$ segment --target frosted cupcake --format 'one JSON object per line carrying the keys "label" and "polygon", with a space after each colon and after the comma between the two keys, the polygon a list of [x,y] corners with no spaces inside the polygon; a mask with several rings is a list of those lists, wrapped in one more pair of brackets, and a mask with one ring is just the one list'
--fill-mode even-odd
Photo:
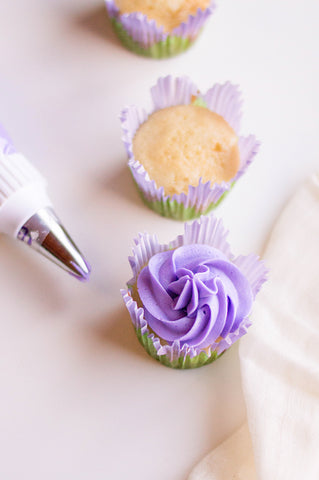
{"label": "frosted cupcake", "polygon": [[241,96],[237,87],[228,82],[222,85],[216,84],[205,94],[201,94],[188,77],[175,78],[169,76],[160,79],[151,90],[153,102],[153,112],[149,115],[145,110],[135,106],[126,107],[121,114],[123,137],[129,159],[128,164],[143,201],[151,208],[164,216],[182,220],[191,219],[207,213],[219,204],[232,187],[245,172],[258,150],[259,143],[253,135],[246,137],[238,136],[241,116]]}
{"label": "frosted cupcake", "polygon": [[208,17],[212,14],[215,8],[215,0],[159,0],[155,2],[151,0],[106,0],[106,5],[113,28],[126,48],[142,55],[157,58],[173,56],[187,49],[196,39]]}
{"label": "frosted cupcake", "polygon": [[254,299],[266,279],[267,271],[263,263],[254,255],[234,257],[226,240],[227,232],[219,219],[212,217],[203,217],[185,226],[184,234],[167,245],[161,245],[155,236],[145,234],[136,239],[132,257],[129,258],[134,277],[128,282],[128,289],[121,292],[139,340],[149,354],[166,366],[182,369],[199,367],[210,363],[216,359],[235,342],[246,333],[251,324],[249,317]]}

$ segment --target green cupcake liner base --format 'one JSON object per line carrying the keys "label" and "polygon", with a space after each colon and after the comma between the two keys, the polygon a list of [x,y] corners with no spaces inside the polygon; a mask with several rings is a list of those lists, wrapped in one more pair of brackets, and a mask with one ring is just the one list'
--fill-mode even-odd
{"label": "green cupcake liner base", "polygon": [[210,356],[205,352],[202,352],[198,355],[192,358],[188,355],[179,357],[175,360],[171,361],[167,355],[158,355],[155,347],[151,338],[149,338],[149,333],[142,334],[140,329],[135,329],[138,339],[141,344],[150,356],[164,365],[170,368],[177,369],[193,369],[198,368],[202,366],[207,365],[213,362],[221,356],[224,352],[218,355],[216,351],[212,352]]}
{"label": "green cupcake liner base", "polygon": [[218,206],[228,194],[233,187],[234,183],[233,183],[230,189],[224,192],[217,202],[210,204],[206,209],[202,209],[198,210],[194,207],[185,207],[183,203],[179,203],[175,200],[170,199],[170,198],[158,200],[151,200],[147,199],[142,190],[136,185],[139,192],[141,198],[145,205],[162,216],[173,219],[182,221],[186,221],[194,219],[207,214]]}
{"label": "green cupcake liner base", "polygon": [[113,29],[125,48],[139,55],[158,59],[170,57],[177,55],[187,50],[194,42],[197,38],[186,38],[175,36],[168,36],[166,40],[158,42],[146,48],[142,46],[131,37],[127,32],[119,21],[113,18],[112,17],[111,22]]}

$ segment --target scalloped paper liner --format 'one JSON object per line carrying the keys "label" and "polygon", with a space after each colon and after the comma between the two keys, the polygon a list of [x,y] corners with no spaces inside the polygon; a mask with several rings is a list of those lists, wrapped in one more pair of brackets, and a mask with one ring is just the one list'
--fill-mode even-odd
{"label": "scalloped paper liner", "polygon": [[133,278],[128,283],[128,290],[121,291],[124,302],[130,314],[133,325],[139,340],[150,356],[167,366],[180,369],[196,368],[213,362],[234,343],[246,333],[251,323],[249,318],[244,319],[236,329],[229,332],[225,337],[221,338],[207,349],[203,349],[199,347],[191,347],[186,344],[181,346],[177,340],[170,345],[166,343],[162,344],[160,339],[151,331],[145,318],[143,308],[138,306],[136,302],[132,297],[132,292],[140,272],[149,261],[151,257],[157,253],[177,248],[183,245],[196,244],[206,244],[218,249],[241,270],[251,285],[254,299],[266,279],[267,270],[263,262],[255,255],[241,256],[234,258],[227,240],[228,231],[224,227],[222,221],[213,216],[207,217],[202,216],[200,219],[184,225],[184,233],[168,244],[160,244],[156,235],[142,234],[136,239],[133,249],[133,254],[129,259],[133,274]]}
{"label": "scalloped paper liner", "polygon": [[188,49],[195,41],[208,17],[212,14],[215,9],[215,1],[213,0],[208,8],[204,10],[199,9],[195,15],[190,15],[187,21],[178,26],[169,34],[164,31],[163,27],[159,27],[154,20],[149,20],[146,15],[139,12],[128,14],[120,14],[119,10],[113,0],[106,0],[106,5],[113,29],[124,46],[131,51],[140,55],[146,56],[159,59],[176,55]]}
{"label": "scalloped paper liner", "polygon": [[133,39],[127,31],[119,21],[113,18],[111,22],[113,29],[124,47],[133,52],[140,55],[157,59],[172,57],[185,51],[193,44],[197,37],[192,38],[173,36],[169,36],[164,40],[159,41],[149,46],[144,47],[139,43],[133,40]]}
{"label": "scalloped paper liner", "polygon": [[129,158],[128,165],[144,202],[150,208],[164,216],[180,220],[189,220],[207,213],[218,205],[244,173],[252,162],[259,148],[259,143],[253,135],[246,137],[239,136],[242,100],[238,87],[228,82],[222,85],[216,84],[203,95],[199,93],[196,85],[187,77],[174,78],[170,76],[159,79],[157,83],[151,90],[151,94],[153,102],[153,109],[151,113],[161,109],[177,105],[196,104],[210,109],[223,117],[234,130],[238,136],[238,145],[240,153],[240,164],[238,172],[230,181],[219,184],[203,183],[201,178],[197,186],[189,186],[187,194],[183,193],[171,196],[165,195],[163,187],[156,185],[155,181],[151,180],[147,172],[134,156],[132,147],[134,135],[138,129],[148,118],[148,114],[144,109],[134,106],[126,107],[122,112],[120,118],[122,127],[124,144]]}
{"label": "scalloped paper liner", "polygon": [[183,203],[179,203],[175,200],[172,200],[169,198],[158,200],[149,200],[144,196],[144,192],[140,189],[136,182],[135,183],[139,193],[142,200],[149,208],[153,210],[161,216],[171,218],[175,220],[186,221],[194,219],[199,217],[202,215],[206,215],[219,206],[219,205],[223,200],[229,193],[235,183],[232,184],[229,190],[225,191],[221,196],[216,202],[209,205],[205,211],[197,211],[195,206],[191,207],[186,207]]}
{"label": "scalloped paper liner", "polygon": [[190,355],[180,356],[175,357],[171,360],[169,356],[165,354],[159,355],[155,347],[153,342],[153,338],[147,333],[142,334],[141,329],[135,329],[136,334],[139,341],[149,355],[153,358],[158,361],[162,364],[168,367],[176,369],[191,369],[198,368],[202,366],[207,365],[211,363],[221,356],[224,352],[218,355],[217,351],[211,352],[210,356],[204,351],[194,357],[190,357]]}

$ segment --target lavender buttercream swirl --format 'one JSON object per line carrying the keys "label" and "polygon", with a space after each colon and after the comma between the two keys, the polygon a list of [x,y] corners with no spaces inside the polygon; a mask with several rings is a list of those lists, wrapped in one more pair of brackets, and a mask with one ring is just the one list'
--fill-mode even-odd
{"label": "lavender buttercream swirl", "polygon": [[249,315],[252,306],[253,296],[249,282],[239,269],[221,252],[217,249],[208,245],[193,244],[183,246],[176,249],[159,253],[154,255],[140,273],[137,280],[138,293],[144,308],[144,316],[153,332],[161,338],[170,344],[175,341],[191,346],[205,348],[238,329],[243,320]]}

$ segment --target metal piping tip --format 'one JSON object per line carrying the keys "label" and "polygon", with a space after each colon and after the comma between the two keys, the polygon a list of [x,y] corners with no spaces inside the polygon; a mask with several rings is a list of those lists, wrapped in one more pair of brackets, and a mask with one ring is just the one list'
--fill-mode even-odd
{"label": "metal piping tip", "polygon": [[70,262],[73,271],[69,271],[70,274],[79,280],[85,282],[89,280],[90,275],[91,271],[91,267],[87,261],[82,257],[82,258],[84,265],[82,267],[77,264],[73,262]]}
{"label": "metal piping tip", "polygon": [[19,231],[17,238],[26,243],[31,247],[58,265],[70,274],[81,281],[88,281],[90,276],[91,268],[80,252],[67,232],[54,212],[52,208],[48,207],[40,210],[27,221]]}

